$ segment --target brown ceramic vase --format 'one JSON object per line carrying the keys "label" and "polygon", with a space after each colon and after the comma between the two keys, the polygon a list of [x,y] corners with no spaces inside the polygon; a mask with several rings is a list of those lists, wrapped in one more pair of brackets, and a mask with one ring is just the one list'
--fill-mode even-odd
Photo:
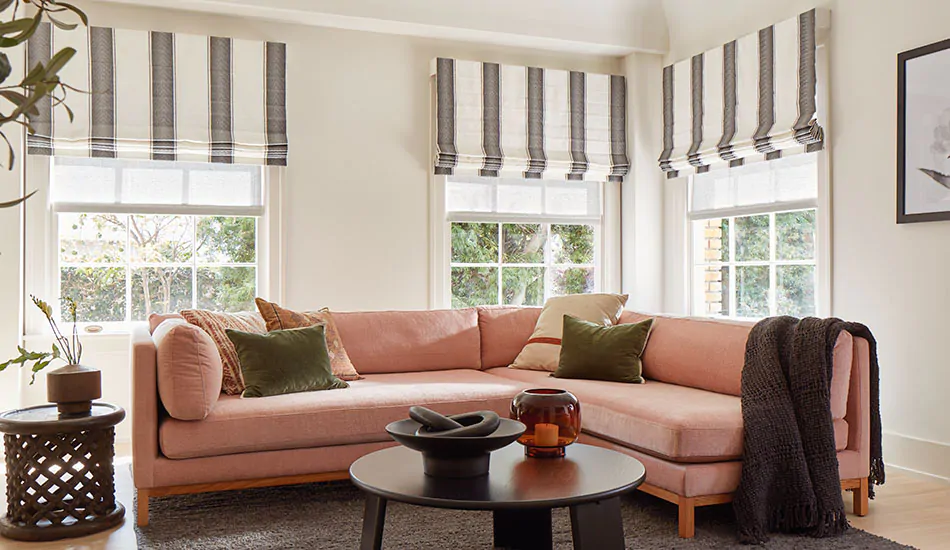
{"label": "brown ceramic vase", "polygon": [[101,373],[98,369],[71,364],[52,371],[47,374],[47,400],[56,404],[61,416],[83,416],[89,414],[91,410],[92,401],[101,397]]}

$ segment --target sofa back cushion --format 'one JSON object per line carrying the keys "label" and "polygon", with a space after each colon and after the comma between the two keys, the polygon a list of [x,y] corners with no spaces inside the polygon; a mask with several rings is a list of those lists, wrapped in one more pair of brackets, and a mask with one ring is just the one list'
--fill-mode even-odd
{"label": "sofa back cushion", "polygon": [[362,374],[373,374],[458,369],[477,369],[481,368],[478,316],[475,308],[451,310],[360,312],[333,312],[334,318],[344,346],[356,370]]}
{"label": "sofa back cushion", "polygon": [[481,337],[481,360],[482,368],[506,367],[512,363],[525,346],[533,333],[542,309],[537,307],[503,306],[481,306],[477,308],[478,314],[478,324]]}
{"label": "sofa back cushion", "polygon": [[163,321],[155,329],[152,336],[156,347],[156,366],[158,391],[164,406],[171,417],[181,420],[201,420],[207,417],[218,400],[222,387],[222,361],[214,341],[206,332],[182,319],[169,318]]}
{"label": "sofa back cushion", "polygon": [[[657,316],[643,358],[643,374],[645,378],[737,396],[741,396],[741,379],[744,363],[746,342],[754,323],[694,318],[678,318]],[[831,406],[833,418],[838,419],[845,418],[853,354],[853,338],[848,332],[842,332],[837,339],[833,353],[833,369],[831,389]],[[619,323],[635,323],[651,317],[637,312],[625,311]]]}

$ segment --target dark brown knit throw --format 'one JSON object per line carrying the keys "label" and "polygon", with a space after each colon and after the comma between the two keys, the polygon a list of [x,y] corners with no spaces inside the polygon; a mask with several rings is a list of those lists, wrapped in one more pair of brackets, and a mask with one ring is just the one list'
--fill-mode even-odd
{"label": "dark brown knit throw", "polygon": [[881,425],[879,409],[879,376],[875,340],[866,326],[837,319],[774,317],[757,322],[748,338],[741,387],[741,402],[744,427],[744,445],[741,478],[734,500],[739,540],[746,543],[765,543],[770,532],[798,532],[818,537],[839,535],[849,528],[841,493],[830,400],[830,389],[834,345],[842,329],[870,342],[870,485],[884,483],[884,468],[881,451]]}

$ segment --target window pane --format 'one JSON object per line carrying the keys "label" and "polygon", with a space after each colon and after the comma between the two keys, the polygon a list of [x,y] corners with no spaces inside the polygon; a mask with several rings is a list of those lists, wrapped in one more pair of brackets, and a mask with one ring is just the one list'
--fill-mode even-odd
{"label": "window pane", "polygon": [[254,310],[254,298],[256,294],[256,267],[199,267],[197,271],[197,308],[231,312]]}
{"label": "window pane", "polygon": [[178,263],[189,262],[192,257],[193,235],[192,218],[188,216],[158,215],[130,215],[129,228],[130,242],[132,246],[132,261],[144,263]]}
{"label": "window pane", "polygon": [[816,210],[805,210],[793,212],[779,213],[775,215],[776,233],[776,259],[781,260],[804,260],[815,259],[815,222]]}
{"label": "window pane", "polygon": [[131,297],[132,303],[132,320],[146,320],[151,313],[171,313],[192,307],[192,269],[187,267],[148,267],[144,268],[133,269],[131,281],[132,287]]}
{"label": "window pane", "polygon": [[552,242],[552,254],[554,263],[577,264],[593,264],[595,240],[593,226],[587,225],[563,225],[555,224],[551,226]]}
{"label": "window pane", "polygon": [[461,263],[498,263],[498,224],[492,223],[451,223],[452,241],[451,261]]}
{"label": "window pane", "polygon": [[776,266],[776,277],[777,307],[779,315],[788,315],[798,317],[815,316],[815,266],[805,265]]}
{"label": "window pane", "polygon": [[502,263],[544,263],[544,249],[545,237],[543,226],[539,224],[504,224],[502,228],[503,232],[503,250]]}
{"label": "window pane", "polygon": [[60,286],[62,296],[74,298],[78,307],[78,320],[82,322],[99,322],[124,321],[126,312],[126,273],[123,267],[67,267],[61,269]]}
{"label": "window pane", "polygon": [[698,310],[699,315],[730,316],[729,266],[705,266],[697,269],[701,286],[700,293],[703,307]]}
{"label": "window pane", "polygon": [[503,267],[502,272],[502,287],[504,304],[511,305],[537,306],[544,304],[544,267],[516,268]]}
{"label": "window pane", "polygon": [[556,296],[574,294],[591,293],[595,291],[594,268],[554,268],[552,271],[552,294]]}
{"label": "window pane", "polygon": [[736,271],[736,315],[742,317],[761,318],[769,315],[769,266],[737,266]]}
{"label": "window pane", "polygon": [[127,240],[126,227],[127,215],[107,215],[63,213],[58,215],[58,222],[60,261],[64,263],[124,263]]}
{"label": "window pane", "polygon": [[739,217],[735,218],[735,229],[736,261],[768,261],[770,257],[769,252],[769,214],[755,216]]}
{"label": "window pane", "polygon": [[499,303],[498,296],[498,267],[455,267],[451,269],[452,308],[461,308],[479,305],[494,305]]}
{"label": "window pane", "polygon": [[729,262],[729,218],[719,218],[692,222],[694,264]]}
{"label": "window pane", "polygon": [[219,263],[256,263],[256,219],[251,217],[230,217],[218,216],[197,218],[197,239],[196,250],[198,262]]}

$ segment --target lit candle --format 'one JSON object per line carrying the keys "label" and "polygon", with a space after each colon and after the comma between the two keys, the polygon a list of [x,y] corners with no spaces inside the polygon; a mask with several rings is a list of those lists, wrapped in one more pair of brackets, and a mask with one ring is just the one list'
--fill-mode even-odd
{"label": "lit candle", "polygon": [[555,424],[545,423],[539,423],[534,426],[535,442],[534,440],[534,445],[540,447],[555,447],[558,443],[559,426]]}

